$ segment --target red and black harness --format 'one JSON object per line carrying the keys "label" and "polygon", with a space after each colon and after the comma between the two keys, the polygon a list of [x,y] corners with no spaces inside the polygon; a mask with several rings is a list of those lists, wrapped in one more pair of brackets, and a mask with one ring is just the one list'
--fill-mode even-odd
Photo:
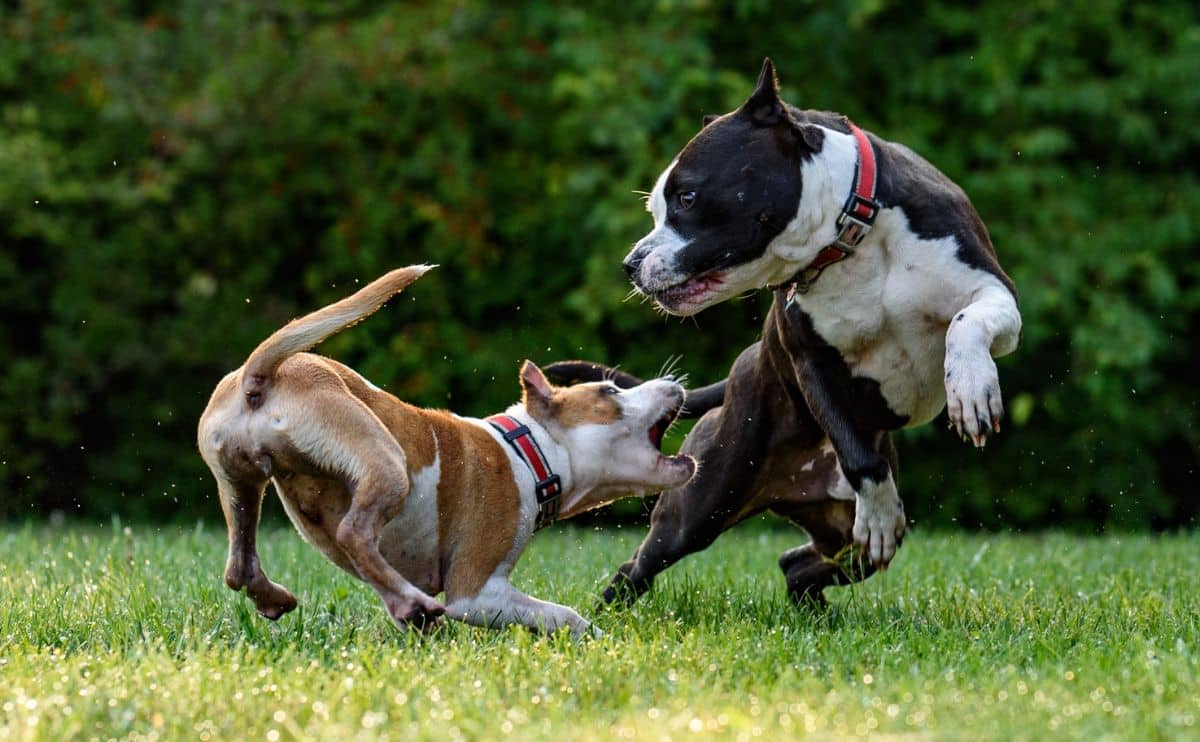
{"label": "red and black harness", "polygon": [[529,428],[518,420],[508,415],[499,414],[488,417],[486,421],[499,432],[529,468],[535,479],[535,492],[538,510],[534,528],[539,529],[553,522],[558,516],[562,486],[560,477],[551,470],[549,463]]}
{"label": "red and black harness", "polygon": [[784,283],[770,288],[788,288],[787,300],[789,304],[794,300],[795,294],[807,292],[825,268],[849,257],[871,229],[882,206],[875,198],[877,174],[874,150],[865,133],[852,122],[847,122],[856,141],[857,155],[852,190],[836,222],[838,232],[834,242],[822,248],[812,262]]}

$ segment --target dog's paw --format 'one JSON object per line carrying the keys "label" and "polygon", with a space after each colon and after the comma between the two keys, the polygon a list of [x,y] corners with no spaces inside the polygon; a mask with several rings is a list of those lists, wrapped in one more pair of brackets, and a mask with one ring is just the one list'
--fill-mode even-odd
{"label": "dog's paw", "polygon": [[976,447],[983,448],[990,433],[999,433],[1003,414],[1003,408],[997,368],[990,354],[984,351],[948,353],[945,364],[945,384],[948,414],[951,425],[963,439],[969,438]]}
{"label": "dog's paw", "polygon": [[596,605],[597,611],[612,607],[631,607],[643,593],[649,589],[650,581],[635,582],[630,573],[633,568],[633,562],[627,562],[621,566],[611,579],[610,583],[602,593],[601,601]]}
{"label": "dog's paw", "polygon": [[297,605],[297,600],[290,592],[283,588],[279,587],[280,594],[275,599],[268,601],[256,601],[256,609],[259,614],[272,621],[277,620],[287,613],[295,609]]}
{"label": "dog's paw", "polygon": [[390,615],[397,626],[403,629],[415,629],[427,631],[440,624],[446,608],[437,601],[423,593],[419,592],[384,601]]}
{"label": "dog's paw", "polygon": [[297,605],[297,600],[291,592],[282,586],[267,579],[260,571],[247,587],[247,595],[252,599],[259,614],[268,619],[274,621],[295,609]]}
{"label": "dog's paw", "polygon": [[598,639],[604,636],[604,632],[593,624],[585,620],[581,620],[570,625],[570,635],[572,640],[576,642],[592,639]]}
{"label": "dog's paw", "polygon": [[871,563],[882,569],[886,568],[894,556],[906,529],[906,520],[902,503],[890,478],[882,484],[877,484],[869,480],[865,480],[856,500],[855,518],[852,530],[852,536],[861,553],[865,554]]}

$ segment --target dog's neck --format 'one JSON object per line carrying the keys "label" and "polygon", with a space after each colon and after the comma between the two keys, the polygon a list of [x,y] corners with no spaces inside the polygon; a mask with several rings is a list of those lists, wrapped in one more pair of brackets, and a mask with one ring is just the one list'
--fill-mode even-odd
{"label": "dog's neck", "polygon": [[[544,425],[527,410],[523,404],[516,403],[503,412],[527,427],[539,446],[552,472],[560,477],[562,492],[555,521],[567,518],[603,503],[587,504],[588,495],[597,489],[597,482],[588,482],[588,477],[580,475],[578,468],[573,466],[573,455],[568,445],[554,436],[548,426]],[[504,449],[509,456],[515,471],[528,471],[527,465],[519,459],[511,446],[505,445]],[[523,497],[531,493],[522,492]]]}
{"label": "dog's neck", "polygon": [[[837,220],[854,186],[855,168],[858,156],[857,145],[853,135],[822,127],[825,133],[821,150],[801,165],[802,192],[796,215],[783,231],[773,240],[769,248],[776,258],[776,264],[766,285],[783,283],[810,264],[821,250],[837,238],[838,231]],[[869,234],[859,246],[859,250],[870,248],[874,235]]]}

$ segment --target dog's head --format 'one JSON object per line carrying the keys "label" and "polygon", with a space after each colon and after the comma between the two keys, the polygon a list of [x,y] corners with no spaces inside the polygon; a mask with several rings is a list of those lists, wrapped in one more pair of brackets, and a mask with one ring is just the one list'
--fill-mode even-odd
{"label": "dog's head", "polygon": [[521,369],[522,401],[526,410],[569,453],[573,482],[573,496],[561,504],[559,517],[567,517],[629,495],[655,492],[687,482],[696,471],[696,460],[686,455],[667,456],[660,451],[664,435],[677,416],[684,399],[684,388],[672,379],[655,379],[625,390],[608,381],[579,384],[569,387],[556,387],[550,384],[540,369],[527,360]]}
{"label": "dog's head", "polygon": [[788,277],[779,275],[781,261],[772,253],[772,243],[796,216],[802,192],[801,165],[822,148],[825,131],[817,125],[797,120],[780,98],[773,63],[766,59],[755,91],[739,109],[720,117],[706,117],[703,127],[659,177],[647,204],[655,223],[654,229],[637,243],[623,264],[635,286],[672,314],[689,315],[739,294]]}

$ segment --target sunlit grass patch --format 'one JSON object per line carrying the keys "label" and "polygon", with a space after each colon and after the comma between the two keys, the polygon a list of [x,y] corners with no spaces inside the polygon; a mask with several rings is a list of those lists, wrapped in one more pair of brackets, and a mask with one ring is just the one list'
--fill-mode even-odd
{"label": "sunlit grass patch", "polygon": [[516,582],[533,595],[575,606],[605,630],[605,638],[574,644],[563,635],[539,638],[522,630],[490,631],[452,624],[432,636],[406,635],[392,628],[372,591],[333,568],[289,530],[268,530],[260,539],[264,567],[299,596],[301,608],[275,624],[258,617],[247,600],[223,587],[224,534],[220,528],[104,527],[100,528],[9,527],[0,539],[0,737],[35,738],[150,736],[205,739],[367,738],[655,738],[713,731],[746,738],[815,732],[838,736],[871,732],[1001,738],[1194,736],[1200,728],[1200,577],[1200,537],[1194,535],[1105,537],[913,534],[891,570],[855,587],[830,591],[831,608],[822,614],[794,608],[786,599],[775,558],[802,538],[791,531],[752,526],[735,531],[661,577],[654,591],[629,611],[595,611],[595,599],[613,568],[633,552],[640,530],[557,527],[539,535],[517,569]]}

